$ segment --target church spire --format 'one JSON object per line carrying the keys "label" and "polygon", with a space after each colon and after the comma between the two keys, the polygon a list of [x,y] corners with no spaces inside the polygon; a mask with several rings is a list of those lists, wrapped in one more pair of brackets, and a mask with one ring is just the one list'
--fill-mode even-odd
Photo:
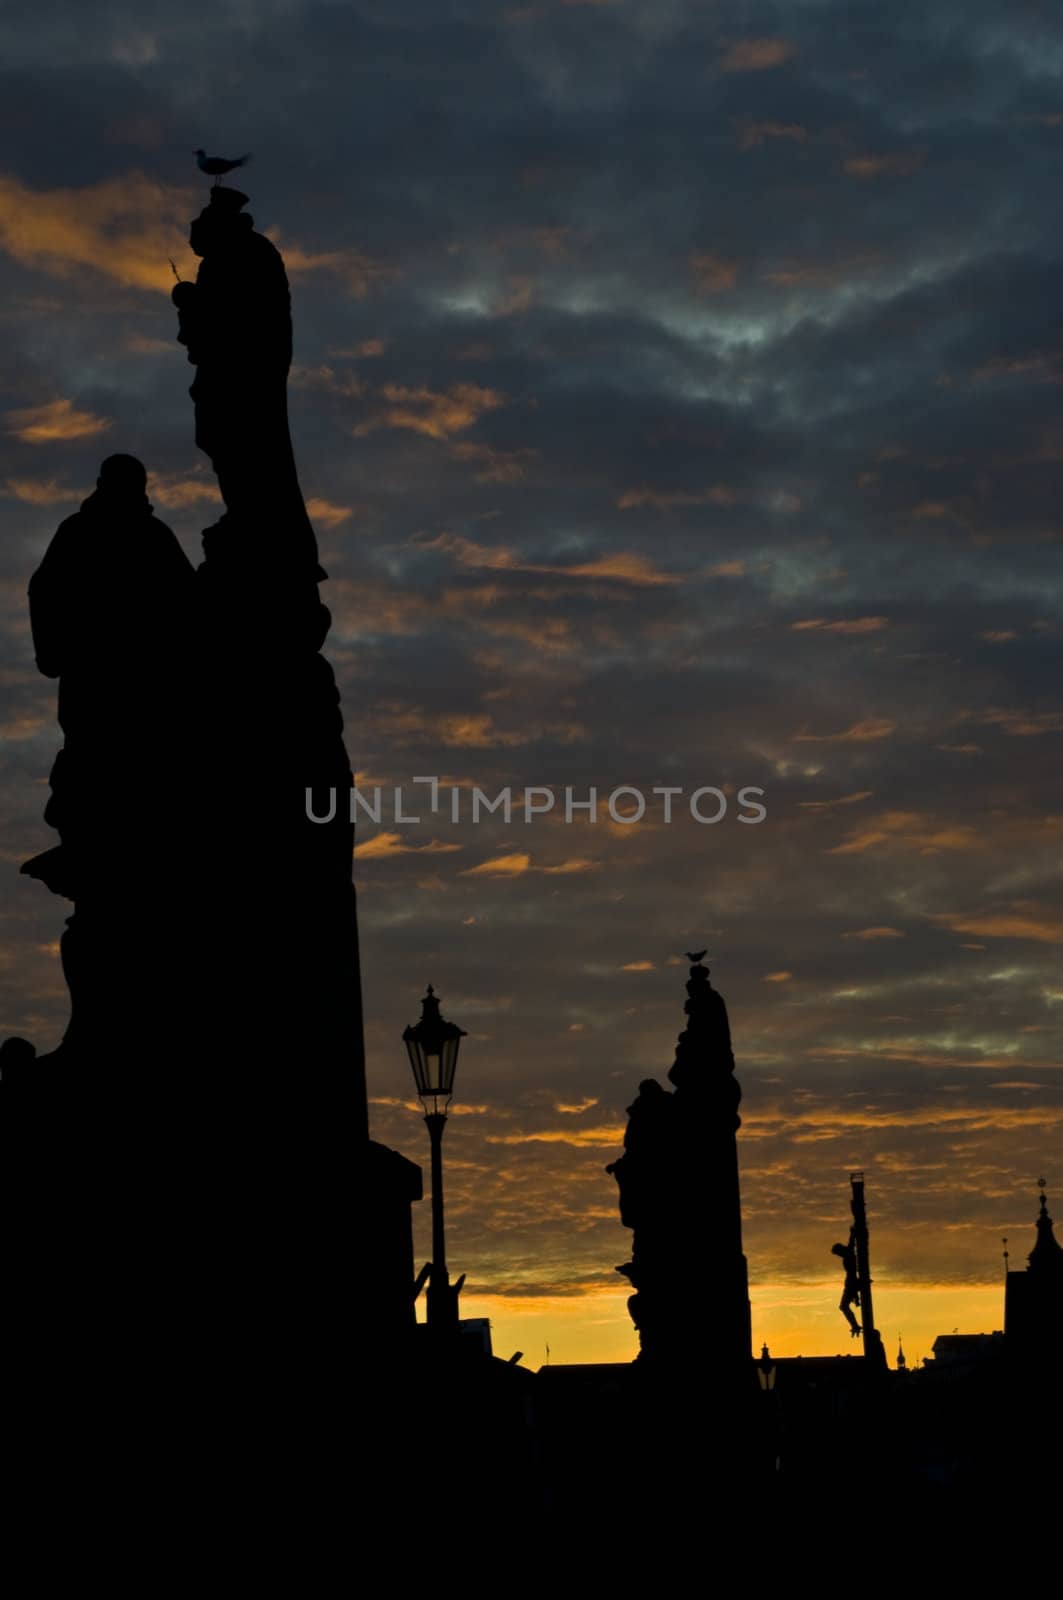
{"label": "church spire", "polygon": [[1037,1181],[1040,1191],[1039,1214],[1037,1220],[1037,1240],[1028,1257],[1029,1269],[1035,1271],[1060,1271],[1063,1267],[1063,1249],[1054,1236],[1053,1221],[1047,1210],[1046,1181],[1043,1177]]}

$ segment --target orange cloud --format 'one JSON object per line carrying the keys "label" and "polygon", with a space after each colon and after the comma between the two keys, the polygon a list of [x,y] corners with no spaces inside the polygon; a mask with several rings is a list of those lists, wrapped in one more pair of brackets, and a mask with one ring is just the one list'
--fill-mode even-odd
{"label": "orange cloud", "polygon": [[802,261],[791,258],[784,259],[778,266],[762,274],[763,280],[780,287],[830,287],[844,282],[863,269],[877,265],[881,258],[876,253],[866,252],[850,256],[819,262]]}
{"label": "orange cloud", "polygon": [[429,714],[419,707],[392,704],[383,706],[371,717],[372,724],[396,744],[414,742],[422,738],[454,748],[486,749],[496,747],[514,747],[533,742],[547,735],[567,743],[585,737],[585,730],[578,723],[561,721],[546,723],[523,722],[518,730],[499,728],[488,713],[456,713],[441,715]]}
{"label": "orange cloud", "polygon": [[526,446],[509,452],[485,444],[471,441],[457,441],[450,446],[450,454],[456,460],[474,463],[481,469],[474,474],[475,482],[500,482],[505,483],[521,481],[525,477],[528,463],[539,456],[539,451]]}
{"label": "orange cloud", "polygon": [[741,577],[746,575],[746,563],[740,560],[733,560],[719,563],[707,569],[707,575],[715,577]]}
{"label": "orange cloud", "polygon": [[398,832],[384,832],[375,835],[361,844],[355,845],[354,858],[363,860],[387,858],[408,854],[424,854],[447,853],[458,851],[462,848],[459,844],[440,841],[434,839],[425,845],[417,846],[406,843]]}
{"label": "orange cloud", "polygon": [[313,497],[306,502],[307,512],[312,521],[328,528],[334,528],[350,518],[351,508],[335,504],[319,497]]}
{"label": "orange cloud", "polygon": [[909,152],[884,155],[868,155],[847,158],[843,164],[843,169],[846,174],[865,180],[888,174],[899,175],[908,175],[918,170],[923,164],[925,157],[923,153],[913,153]]}
{"label": "orange cloud", "polygon": [[1032,712],[1027,710],[991,709],[978,718],[983,725],[1000,727],[1007,735],[1014,737],[1036,737],[1044,734],[1063,731],[1063,712],[1055,711]]}
{"label": "orange cloud", "polygon": [[318,252],[305,250],[297,245],[283,243],[280,229],[270,228],[265,233],[283,252],[286,269],[289,276],[322,271],[332,273],[341,280],[353,298],[364,298],[380,282],[397,276],[396,270],[385,266],[357,249],[348,249]]}
{"label": "orange cloud", "polygon": [[579,1148],[592,1147],[614,1147],[622,1144],[624,1132],[622,1126],[593,1128],[551,1129],[525,1133],[499,1134],[486,1134],[486,1142],[501,1145],[521,1145],[531,1143],[561,1144]]}
{"label": "orange cloud", "polygon": [[849,931],[842,934],[842,938],[869,941],[904,938],[905,934],[901,930],[888,926],[873,926],[858,930]]}
{"label": "orange cloud", "polygon": [[694,279],[696,291],[700,294],[717,294],[734,288],[738,278],[738,262],[707,252],[699,252],[691,255],[688,259],[689,267]]}
{"label": "orange cloud", "polygon": [[701,505],[707,503],[730,506],[737,502],[738,495],[729,485],[718,484],[699,491],[673,490],[661,490],[645,485],[623,491],[615,502],[618,509],[628,509],[648,506],[657,509],[670,509],[674,507]]}
{"label": "orange cloud", "polygon": [[492,303],[491,310],[492,316],[498,317],[521,314],[529,309],[535,301],[537,284],[536,279],[526,274],[514,274],[509,277],[507,291]]}
{"label": "orange cloud", "polygon": [[872,818],[858,830],[853,830],[844,842],[828,852],[834,854],[861,854],[878,845],[887,843],[929,854],[944,850],[970,850],[978,848],[981,841],[975,829],[969,826],[935,827],[930,817],[915,812],[891,811]]}
{"label": "orange cloud", "polygon": [[0,724],[0,737],[12,741],[34,738],[49,726],[49,718],[42,714],[32,713],[16,714]]}
{"label": "orange cloud", "polygon": [[215,482],[211,479],[194,477],[165,477],[149,473],[149,495],[152,500],[169,509],[186,509],[197,505],[221,503],[221,496]]}
{"label": "orange cloud", "polygon": [[103,432],[111,426],[110,421],[87,411],[76,410],[70,399],[57,399],[49,402],[8,412],[9,431],[24,442],[36,444],[71,440],[94,436]]}
{"label": "orange cloud", "polygon": [[127,287],[169,292],[173,282],[169,261],[192,261],[179,219],[199,211],[203,200],[189,189],[160,184],[135,171],[87,188],[34,191],[11,177],[0,178],[0,248],[23,265],[63,278],[87,267]]}
{"label": "orange cloud", "polygon": [[643,556],[633,553],[620,552],[600,557],[588,562],[566,567],[534,568],[529,570],[549,571],[564,576],[613,579],[644,587],[651,587],[676,584],[680,581],[680,575],[662,572]]}
{"label": "orange cloud", "polygon": [[779,38],[752,38],[736,41],[725,54],[721,62],[722,70],[730,73],[767,70],[780,66],[796,54],[796,46],[789,41]]}
{"label": "orange cloud", "polygon": [[7,493],[18,500],[31,504],[45,506],[77,501],[83,499],[88,491],[84,489],[77,489],[61,485],[54,480],[8,479],[6,485]]}
{"label": "orange cloud", "polygon": [[793,973],[787,970],[784,970],[764,975],[762,981],[774,983],[782,983],[790,981],[793,977]]}
{"label": "orange cloud", "polygon": [[[566,618],[554,617],[536,621],[525,621],[515,618],[498,621],[484,619],[480,624],[484,632],[493,637],[508,640],[519,640],[541,653],[555,655],[565,654],[574,648],[577,641],[570,623]],[[447,590],[444,595],[444,605],[447,610],[451,610],[453,601],[465,598]]]}
{"label": "orange cloud", "polygon": [[794,742],[814,742],[857,743],[872,742],[889,737],[896,729],[896,721],[886,718],[868,718],[852,725],[847,729],[839,733],[827,735],[815,735],[803,732],[794,735]]}
{"label": "orange cloud", "polygon": [[498,878],[512,878],[520,876],[530,870],[531,864],[530,854],[515,852],[510,854],[499,856],[480,863],[477,866],[463,870],[462,876],[482,876]]}
{"label": "orange cloud", "polygon": [[124,343],[124,348],[131,353],[149,355],[170,354],[174,353],[174,340],[136,334],[128,336]]}
{"label": "orange cloud", "polygon": [[831,800],[826,800],[799,802],[799,808],[817,812],[831,810],[838,806],[855,804],[871,797],[875,791],[859,791]]}
{"label": "orange cloud", "polygon": [[[1047,382],[1058,382],[1059,353],[1050,349],[1013,357],[1002,356],[992,358],[973,370],[972,376],[975,381],[980,382],[995,378],[1033,375]],[[1057,459],[1057,452],[1053,449],[1049,459]]]}
{"label": "orange cloud", "polygon": [[[966,1129],[970,1131],[983,1131],[1063,1123],[1063,1107],[1036,1107],[1024,1108],[1000,1106],[920,1106],[905,1110],[896,1110],[880,1105],[869,1104],[860,1110],[825,1107],[791,1112],[778,1109],[750,1110],[743,1118],[743,1130],[748,1138],[762,1138],[784,1133],[794,1134],[801,1142],[800,1128],[816,1129],[820,1138],[838,1137],[852,1129],[872,1129],[881,1127]],[[835,1055],[857,1054],[838,1050]]]}
{"label": "orange cloud", "polygon": [[681,575],[662,572],[640,554],[628,552],[606,554],[588,561],[566,566],[522,561],[512,550],[505,547],[485,547],[459,535],[443,534],[425,543],[424,548],[441,550],[452,556],[461,567],[578,578],[615,580],[641,587],[653,587],[680,583]]}
{"label": "orange cloud", "polygon": [[496,391],[471,383],[458,382],[443,391],[434,391],[426,387],[411,388],[392,383],[383,385],[379,391],[386,404],[376,415],[359,424],[354,430],[355,436],[363,436],[381,427],[409,430],[437,440],[444,440],[473,426],[482,415],[506,405],[505,397]]}
{"label": "orange cloud", "polygon": [[[203,192],[186,187],[162,184],[136,171],[80,189],[32,190],[13,177],[0,177],[0,249],[22,264],[60,278],[88,268],[126,287],[169,293],[174,281],[169,261],[174,260],[185,277],[194,276],[195,266],[181,219],[195,215],[203,206]],[[355,296],[363,296],[379,280],[396,274],[355,249],[314,254],[295,245],[283,246],[289,275],[318,271],[334,272]],[[158,340],[130,347],[158,349]],[[268,235],[278,242],[280,233],[272,229]]]}
{"label": "orange cloud", "polygon": [[954,520],[962,523],[962,518],[954,507],[943,501],[922,501],[914,508],[912,515],[917,520]]}
{"label": "orange cloud", "polygon": [[499,743],[521,743],[521,735],[503,733],[494,723],[490,715],[485,713],[451,714],[438,719],[437,727],[442,742],[449,747],[486,748]]}
{"label": "orange cloud", "polygon": [[639,960],[624,964],[621,968],[622,971],[637,972],[643,972],[655,970],[655,962],[648,960]]}
{"label": "orange cloud", "polygon": [[1063,944],[1063,921],[1017,904],[1011,911],[969,915],[942,914],[931,919],[947,926],[951,931],[989,938],[1018,939],[1050,944]]}
{"label": "orange cloud", "polygon": [[795,123],[785,124],[770,121],[745,123],[739,131],[738,148],[743,151],[761,146],[766,140],[774,139],[800,143],[806,142],[809,136],[807,128]]}
{"label": "orange cloud", "polygon": [[292,365],[289,382],[293,388],[316,390],[349,399],[361,397],[366,392],[366,384],[353,372],[337,372],[330,364],[324,363],[314,366]]}
{"label": "orange cloud", "polygon": [[[529,853],[515,852],[488,860],[464,870],[461,876],[478,876],[513,877],[530,872],[551,876],[575,876],[599,870],[599,863],[585,858],[574,858],[550,865],[538,867],[533,865]],[[376,835],[366,846],[356,849],[355,855],[392,855],[414,852],[415,847],[398,843],[399,834]],[[450,851],[462,848],[454,844],[445,844],[433,841],[430,845],[419,848],[423,851]],[[476,918],[468,918],[467,922],[474,923]]]}
{"label": "orange cloud", "polygon": [[818,631],[849,635],[860,635],[880,631],[889,626],[889,618],[882,616],[869,616],[848,620],[828,621],[824,619],[811,619],[798,621],[791,624],[792,631]]}

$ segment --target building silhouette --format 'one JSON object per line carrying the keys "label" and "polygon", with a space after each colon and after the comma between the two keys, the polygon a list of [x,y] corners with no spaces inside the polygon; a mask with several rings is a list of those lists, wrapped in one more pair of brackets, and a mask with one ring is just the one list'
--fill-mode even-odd
{"label": "building silhouette", "polygon": [[1045,1180],[1041,1179],[1035,1243],[1028,1256],[1026,1269],[1007,1271],[1005,1283],[1004,1336],[1015,1357],[1036,1360],[1060,1349],[1063,1344],[1063,1248],[1054,1236],[1053,1220],[1049,1214]]}

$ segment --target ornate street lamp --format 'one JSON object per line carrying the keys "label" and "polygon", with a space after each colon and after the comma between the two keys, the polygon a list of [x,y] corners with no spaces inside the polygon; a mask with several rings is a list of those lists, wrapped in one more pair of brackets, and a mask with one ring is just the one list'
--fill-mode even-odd
{"label": "ornate street lamp", "polygon": [[432,1257],[427,1292],[427,1322],[436,1332],[456,1328],[458,1323],[458,1298],[465,1276],[451,1287],[446,1262],[441,1144],[454,1084],[460,1040],[466,1032],[441,1017],[438,998],[430,984],[422,1001],[422,1016],[417,1024],[406,1028],[403,1035],[419,1097],[424,1107],[431,1148],[432,1218]]}
{"label": "ornate street lamp", "polygon": [[762,1347],[761,1357],[757,1365],[757,1375],[760,1388],[762,1392],[773,1392],[775,1388],[776,1376],[776,1367],[770,1354],[768,1346],[765,1342]]}

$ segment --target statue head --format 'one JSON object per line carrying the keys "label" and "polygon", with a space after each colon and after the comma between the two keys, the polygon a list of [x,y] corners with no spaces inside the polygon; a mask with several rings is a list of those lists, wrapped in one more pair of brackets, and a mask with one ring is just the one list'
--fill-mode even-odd
{"label": "statue head", "polygon": [[23,1070],[34,1066],[36,1058],[36,1047],[29,1041],[17,1035],[5,1039],[0,1047],[0,1078],[21,1078]]}
{"label": "statue head", "polygon": [[97,481],[97,488],[115,498],[128,499],[138,499],[146,494],[147,484],[147,473],[143,464],[136,458],[127,454],[115,454],[105,459],[101,464]]}
{"label": "statue head", "polygon": [[832,1246],[831,1253],[840,1257],[845,1257],[847,1253],[847,1246],[841,1243],[836,1243]]}
{"label": "statue head", "polygon": [[219,186],[212,189],[210,202],[190,225],[189,245],[196,255],[203,257],[213,249],[247,236],[253,229],[253,218],[241,211],[250,197],[235,189]]}

